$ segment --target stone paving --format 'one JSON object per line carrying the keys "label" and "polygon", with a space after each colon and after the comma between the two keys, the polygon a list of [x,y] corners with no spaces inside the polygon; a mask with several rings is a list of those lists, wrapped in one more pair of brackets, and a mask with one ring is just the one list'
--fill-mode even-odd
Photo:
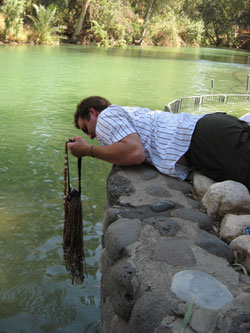
{"label": "stone paving", "polygon": [[[250,226],[250,196],[244,185],[233,182],[222,182],[224,194],[232,192],[232,185],[236,203],[230,203],[227,197],[219,194],[217,184],[201,175],[196,174],[192,183],[179,181],[161,174],[153,167],[146,165],[131,167],[113,167],[107,182],[107,193],[108,199],[103,228],[103,249],[100,260],[100,268],[102,273],[101,292],[103,333],[131,333],[196,332],[202,333],[215,332],[250,332],[250,260],[249,235],[244,235],[245,227]],[[234,217],[240,221],[234,227]],[[231,225],[232,230],[228,230],[227,225]],[[236,193],[240,193],[241,201]],[[239,211],[245,213],[241,217]],[[223,226],[220,231],[221,219]]]}

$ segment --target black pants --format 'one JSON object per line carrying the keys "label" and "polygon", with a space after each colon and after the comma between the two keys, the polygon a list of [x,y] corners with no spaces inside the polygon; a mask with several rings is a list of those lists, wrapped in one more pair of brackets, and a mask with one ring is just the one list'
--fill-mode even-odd
{"label": "black pants", "polygon": [[187,162],[208,177],[216,181],[232,180],[243,183],[250,191],[250,126],[245,122],[224,113],[215,113],[202,117],[197,123],[194,131],[189,149],[185,155]]}

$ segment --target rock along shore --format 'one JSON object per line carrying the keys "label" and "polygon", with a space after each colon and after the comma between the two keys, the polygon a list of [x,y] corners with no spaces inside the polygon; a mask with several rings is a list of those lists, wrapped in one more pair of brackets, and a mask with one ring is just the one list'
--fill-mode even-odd
{"label": "rock along shore", "polygon": [[101,292],[103,333],[141,333],[186,332],[206,333],[211,332],[250,332],[250,245],[250,236],[245,234],[245,230],[250,224],[250,195],[246,187],[239,183],[229,181],[217,183],[197,173],[194,175],[193,182],[182,182],[159,173],[154,167],[144,165],[129,167],[120,167],[114,166],[107,181],[107,195],[108,199],[103,226],[103,249],[100,260],[100,268],[102,273]]}

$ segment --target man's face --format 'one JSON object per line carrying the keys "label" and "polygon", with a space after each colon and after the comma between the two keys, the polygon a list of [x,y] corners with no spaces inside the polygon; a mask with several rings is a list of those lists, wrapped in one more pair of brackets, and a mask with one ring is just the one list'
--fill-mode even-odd
{"label": "man's face", "polygon": [[78,120],[78,126],[83,132],[89,136],[91,140],[95,138],[96,136],[96,132],[95,132],[97,120],[99,113],[92,108],[90,108],[89,116],[89,120],[81,117]]}

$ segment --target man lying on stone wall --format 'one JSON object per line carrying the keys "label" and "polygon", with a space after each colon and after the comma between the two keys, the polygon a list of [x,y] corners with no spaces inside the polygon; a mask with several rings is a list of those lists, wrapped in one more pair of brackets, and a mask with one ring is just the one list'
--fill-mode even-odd
{"label": "man lying on stone wall", "polygon": [[160,111],[152,111],[146,108],[134,107],[125,107],[112,104],[103,97],[93,96],[85,99],[80,102],[74,115],[75,119],[75,126],[80,129],[92,139],[96,138],[101,146],[94,146],[87,143],[81,136],[73,137],[74,142],[67,144],[71,152],[75,157],[88,156],[95,157],[108,162],[122,166],[140,164],[144,162],[152,164],[162,173],[184,181],[194,168],[215,181],[233,180],[242,183],[250,189],[250,127],[247,122],[238,119],[225,113],[217,113],[201,115],[193,115],[185,112],[178,114]]}

